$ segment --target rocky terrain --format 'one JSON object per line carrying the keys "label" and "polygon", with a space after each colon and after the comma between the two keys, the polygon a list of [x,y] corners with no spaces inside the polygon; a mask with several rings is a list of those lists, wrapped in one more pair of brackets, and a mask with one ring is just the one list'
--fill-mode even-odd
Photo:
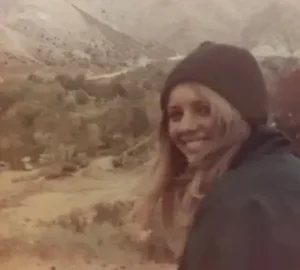
{"label": "rocky terrain", "polygon": [[137,39],[153,42],[159,42],[181,53],[185,53],[198,45],[199,41],[207,39],[235,42],[239,40],[239,35],[241,28],[244,24],[249,16],[261,10],[269,1],[255,1],[247,2],[239,0],[196,1],[194,0],[183,1],[173,0],[156,0],[145,2],[135,0],[131,0],[124,2],[105,0],[101,1],[91,0],[87,1],[75,0],[71,0],[79,6],[91,13],[116,26],[119,30],[129,34]]}
{"label": "rocky terrain", "polygon": [[[0,32],[2,37],[0,42],[1,76],[8,74],[47,68],[51,70],[67,70],[73,72],[79,69],[105,73],[112,72],[121,68],[130,66],[145,57],[157,59],[178,54],[185,54],[204,40],[209,39],[226,42],[234,42],[248,47],[252,49],[258,46],[269,46],[277,50],[298,50],[297,27],[300,5],[294,0],[283,1],[273,0],[255,1],[247,2],[240,0],[197,1],[193,0],[182,1],[174,0],[154,0],[150,2],[131,0],[125,2],[105,0],[98,1],[66,0],[41,1],[37,0],[6,0],[0,2]],[[276,26],[280,20],[280,29]]]}
{"label": "rocky terrain", "polygon": [[175,54],[172,50],[162,46],[151,47],[146,43],[141,43],[128,35],[116,30],[111,26],[79,8],[75,5],[66,1],[60,0],[50,1],[52,2],[31,0],[21,1],[13,0],[9,2],[5,1],[0,3],[0,29],[2,38],[0,44],[2,68],[13,73],[22,68],[27,71],[31,68],[43,68],[46,66],[57,70],[57,68],[66,69],[72,72],[81,69],[100,72],[109,72],[132,65],[142,57],[148,57],[152,58],[164,56],[170,56]]}
{"label": "rocky terrain", "polygon": [[299,47],[297,39],[298,19],[300,8],[298,1],[294,0],[281,1],[277,0],[252,1],[234,0],[217,0],[213,1],[201,0],[189,0],[185,1],[175,0],[154,0],[150,2],[144,2],[136,0],[131,0],[124,2],[105,0],[100,1],[92,0],[87,1],[75,0],[71,0],[83,9],[111,24],[121,31],[127,33],[138,40],[153,41],[159,42],[181,53],[185,53],[198,45],[201,40],[210,39],[219,41],[239,43],[252,49],[260,45],[268,45],[279,50],[288,45]]}
{"label": "rocky terrain", "polygon": [[89,166],[75,175],[50,181],[36,177],[36,171],[26,173],[22,172],[3,172],[0,177],[1,181],[0,202],[0,215],[2,221],[0,227],[0,237],[1,249],[0,262],[3,268],[8,270],[29,269],[65,269],[69,270],[90,269],[112,270],[123,269],[150,270],[163,269],[168,270],[175,269],[168,257],[164,257],[164,247],[156,244],[155,248],[149,249],[142,246],[131,240],[122,226],[122,218],[126,213],[136,195],[134,188],[141,175],[141,170],[135,170],[131,172],[120,170],[109,171],[103,167],[103,161],[95,159]]}
{"label": "rocky terrain", "polygon": [[249,20],[241,33],[241,39],[247,47],[254,48],[259,44],[264,45],[268,45],[277,51],[277,54],[281,53],[295,53],[299,55],[300,49],[300,38],[298,30],[300,25],[298,20],[300,13],[299,3],[292,1],[274,1],[259,12],[250,17]]}

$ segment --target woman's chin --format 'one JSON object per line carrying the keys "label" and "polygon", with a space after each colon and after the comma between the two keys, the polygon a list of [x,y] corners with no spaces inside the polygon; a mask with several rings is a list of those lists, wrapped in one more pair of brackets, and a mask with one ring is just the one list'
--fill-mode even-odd
{"label": "woman's chin", "polygon": [[209,142],[206,140],[201,140],[203,141],[194,142],[196,143],[191,143],[187,145],[184,146],[186,147],[182,147],[182,152],[185,156],[189,164],[190,163],[194,163],[199,157],[199,153],[200,153],[205,149],[204,146]]}
{"label": "woman's chin", "polygon": [[196,152],[190,152],[185,154],[187,160],[189,164],[192,164],[196,162],[199,155],[199,151],[194,151]]}

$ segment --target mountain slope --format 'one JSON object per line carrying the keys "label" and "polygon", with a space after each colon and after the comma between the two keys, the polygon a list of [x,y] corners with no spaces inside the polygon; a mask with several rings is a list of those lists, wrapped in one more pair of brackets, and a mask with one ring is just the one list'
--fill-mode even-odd
{"label": "mountain slope", "polygon": [[207,39],[229,42],[240,42],[240,32],[248,18],[265,7],[271,0],[258,1],[230,0],[169,0],[153,0],[149,1],[131,0],[124,1],[110,0],[69,0],[103,21],[113,25],[121,31],[129,34],[135,38],[148,41],[156,40],[180,52],[184,53],[192,49],[199,44],[200,41]]}
{"label": "mountain slope", "polygon": [[0,43],[0,50],[3,55],[2,60],[6,65],[16,64],[31,64],[35,63],[44,64],[51,66],[66,66],[91,68],[96,67],[108,71],[114,70],[117,67],[123,67],[136,60],[141,56],[156,57],[162,50],[164,54],[173,55],[173,51],[162,46],[155,50],[149,48],[144,44],[135,40],[129,36],[115,29],[109,25],[92,16],[75,5],[63,0],[42,1],[38,0],[26,0],[22,1],[16,0],[4,0],[0,2],[0,31],[2,35]]}
{"label": "mountain slope", "polygon": [[300,23],[299,19],[300,15],[300,5],[296,2],[287,0],[284,2],[273,2],[260,12],[252,16],[247,23],[240,36],[248,47],[254,47],[260,45],[269,45],[278,50],[284,50],[292,51],[300,48],[300,33],[299,31]]}
{"label": "mountain slope", "polygon": [[[177,54],[184,54],[195,48],[202,41],[208,39],[218,41],[235,43],[252,48],[258,45],[273,45],[276,35],[280,32],[285,32],[285,41],[291,37],[298,40],[297,21],[299,14],[300,4],[295,0],[285,0],[285,4],[272,5],[280,0],[255,0],[251,1],[239,0],[156,0],[147,1],[135,0],[129,0],[123,1],[113,0],[0,0],[0,31],[1,35],[0,48],[0,58],[3,65],[34,64],[42,64],[57,67],[87,68],[91,70],[95,69],[109,72],[131,65],[142,57],[157,58],[164,58]],[[278,17],[280,23],[278,27]],[[287,3],[290,7],[286,8]]]}

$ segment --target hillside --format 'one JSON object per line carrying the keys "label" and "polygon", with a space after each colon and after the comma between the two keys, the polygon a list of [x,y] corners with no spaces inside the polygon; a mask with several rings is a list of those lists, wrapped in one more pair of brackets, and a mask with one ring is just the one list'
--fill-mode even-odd
{"label": "hillside", "polygon": [[130,65],[141,56],[156,57],[160,57],[161,53],[165,55],[172,55],[175,53],[163,46],[155,49],[148,47],[144,44],[135,40],[126,34],[120,32],[109,25],[101,21],[74,5],[62,0],[47,1],[29,0],[22,1],[12,0],[12,1],[0,1],[0,27],[1,37],[0,47],[2,64],[8,68],[23,65],[27,68],[31,65],[37,64],[58,67],[87,68],[101,70],[107,72]]}
{"label": "hillside", "polygon": [[[213,1],[203,0],[198,1],[192,0],[181,1],[177,0],[155,0],[149,1],[129,0],[125,2],[113,0],[55,0],[51,1],[33,0],[2,0],[0,4],[0,32],[2,37],[0,43],[0,55],[3,68],[12,72],[16,72],[16,68],[30,71],[33,66],[39,65],[56,70],[67,70],[71,72],[81,69],[97,72],[113,72],[132,65],[142,57],[157,58],[161,59],[178,53],[183,54],[194,48],[202,41],[208,39],[225,42],[233,42],[253,48],[259,45],[267,45],[274,46],[279,42],[277,36],[283,33],[288,41],[292,39],[298,40],[297,21],[300,5],[294,0],[290,0],[280,4],[276,4],[279,0],[250,1],[238,0],[217,0]],[[281,25],[278,30],[278,17]]]}
{"label": "hillside", "polygon": [[217,0],[213,1],[203,0],[187,0],[183,1],[175,0],[156,0],[148,1],[130,0],[126,1],[106,0],[71,0],[71,1],[90,13],[113,25],[123,32],[127,33],[137,39],[148,41],[158,41],[167,46],[182,53],[186,52],[198,45],[201,40],[208,39],[230,42],[238,42],[241,29],[248,18],[265,7],[270,2],[269,0],[259,1],[229,0]]}
{"label": "hillside", "polygon": [[274,2],[269,5],[249,19],[241,34],[241,38],[248,47],[254,47],[258,45],[267,45],[271,46],[277,50],[282,50],[293,51],[300,48],[300,34],[298,30],[300,26],[299,18],[300,14],[300,4],[294,1],[287,1],[283,2]]}

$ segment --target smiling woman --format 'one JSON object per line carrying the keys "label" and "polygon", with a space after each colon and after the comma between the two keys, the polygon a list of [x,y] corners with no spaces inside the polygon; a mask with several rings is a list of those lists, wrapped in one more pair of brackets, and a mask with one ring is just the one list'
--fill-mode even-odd
{"label": "smiling woman", "polygon": [[[293,240],[300,238],[300,160],[290,153],[290,140],[277,130],[268,126],[268,95],[263,77],[256,59],[246,49],[224,44],[205,43],[205,46],[200,46],[177,65],[167,78],[161,97],[162,116],[159,137],[160,149],[157,162],[152,173],[147,192],[137,204],[131,217],[139,222],[144,230],[143,238],[151,237],[151,227],[155,207],[160,201],[163,222],[168,243],[180,260],[179,270],[238,270],[249,269],[253,270],[280,269],[300,269],[300,242]],[[175,228],[175,234],[169,233]]]}
{"label": "smiling woman", "polygon": [[177,147],[187,159],[190,165],[194,164],[196,166],[200,163],[202,158],[207,154],[217,150],[219,148],[227,146],[232,146],[232,141],[243,141],[249,132],[248,127],[239,112],[232,107],[226,100],[209,88],[197,83],[183,83],[175,87],[170,96],[167,112],[168,122],[168,130],[170,138]]}

